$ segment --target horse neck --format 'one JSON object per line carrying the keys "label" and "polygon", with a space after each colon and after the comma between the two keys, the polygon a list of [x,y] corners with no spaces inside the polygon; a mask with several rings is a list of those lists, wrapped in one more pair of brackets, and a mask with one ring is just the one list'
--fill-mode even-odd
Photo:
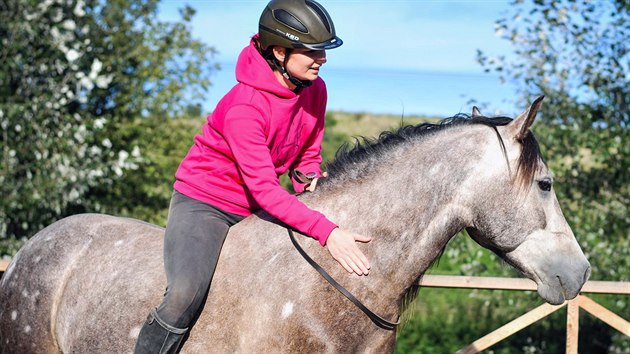
{"label": "horse neck", "polygon": [[470,202],[463,186],[470,185],[470,179],[477,175],[475,171],[481,153],[474,147],[480,144],[478,139],[466,139],[470,132],[459,129],[450,129],[453,131],[441,133],[393,149],[384,161],[372,168],[369,174],[359,180],[349,181],[322,196],[329,202],[323,205],[323,211],[342,227],[363,234],[372,236],[372,242],[362,246],[373,267],[369,277],[370,281],[354,280],[363,283],[356,287],[385,299],[399,300],[440,254],[450,239],[460,230],[470,225],[472,220]]}

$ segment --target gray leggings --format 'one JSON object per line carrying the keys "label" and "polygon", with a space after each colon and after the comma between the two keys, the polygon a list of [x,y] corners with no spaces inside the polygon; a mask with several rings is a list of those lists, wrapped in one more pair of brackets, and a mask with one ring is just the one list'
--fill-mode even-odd
{"label": "gray leggings", "polygon": [[172,196],[166,230],[164,248],[164,259],[167,281],[167,288],[162,303],[157,309],[158,316],[169,325],[179,328],[189,327],[199,315],[203,307],[223,244],[229,228],[245,217],[222,211],[208,204],[195,200],[175,191]]}

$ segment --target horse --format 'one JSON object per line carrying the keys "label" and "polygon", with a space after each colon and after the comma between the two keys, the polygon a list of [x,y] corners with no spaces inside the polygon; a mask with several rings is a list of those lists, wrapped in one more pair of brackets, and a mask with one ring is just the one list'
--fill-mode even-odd
{"label": "horse", "polygon": [[[380,316],[394,321],[400,314],[402,303],[427,269],[441,255],[450,239],[463,229],[480,245],[490,250],[537,284],[537,291],[544,300],[554,305],[576,297],[590,273],[590,266],[563,215],[553,189],[553,179],[530,129],[542,101],[541,96],[516,118],[482,116],[476,108],[471,115],[460,114],[439,122],[405,126],[340,150],[327,167],[329,177],[320,182],[315,192],[298,195],[302,202],[326,215],[341,227],[372,236],[372,241],[359,246],[371,261],[370,276],[349,275],[313,238],[298,237],[301,247],[338,282]],[[132,353],[139,331],[149,311],[160,302],[165,283],[162,254],[164,228],[137,220],[100,214],[79,214],[62,219],[41,230],[18,251],[0,282],[0,344],[2,353]],[[381,353],[394,351],[396,331],[381,328],[329,284],[295,250],[283,224],[261,210],[230,229],[205,305],[180,352],[185,353]]]}

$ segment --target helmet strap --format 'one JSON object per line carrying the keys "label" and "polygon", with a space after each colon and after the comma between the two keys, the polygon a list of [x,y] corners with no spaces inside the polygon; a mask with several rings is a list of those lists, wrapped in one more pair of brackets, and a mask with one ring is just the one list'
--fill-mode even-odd
{"label": "helmet strap", "polygon": [[287,64],[289,56],[293,50],[290,48],[285,48],[285,54],[284,61],[281,66],[278,60],[274,58],[274,64],[275,66],[285,79],[289,80],[292,84],[296,86],[295,92],[299,92],[304,88],[308,87],[312,85],[312,81],[308,80],[301,80],[292,76],[286,69]]}

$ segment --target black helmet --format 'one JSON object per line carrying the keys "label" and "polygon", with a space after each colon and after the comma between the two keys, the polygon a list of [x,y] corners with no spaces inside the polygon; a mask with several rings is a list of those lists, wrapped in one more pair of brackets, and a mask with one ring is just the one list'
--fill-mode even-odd
{"label": "black helmet", "polygon": [[271,46],[278,46],[286,48],[304,48],[318,50],[332,49],[342,45],[342,40],[336,36],[332,20],[323,6],[312,0],[272,0],[268,4],[261,15],[259,22],[259,33],[261,46],[263,50]]}

